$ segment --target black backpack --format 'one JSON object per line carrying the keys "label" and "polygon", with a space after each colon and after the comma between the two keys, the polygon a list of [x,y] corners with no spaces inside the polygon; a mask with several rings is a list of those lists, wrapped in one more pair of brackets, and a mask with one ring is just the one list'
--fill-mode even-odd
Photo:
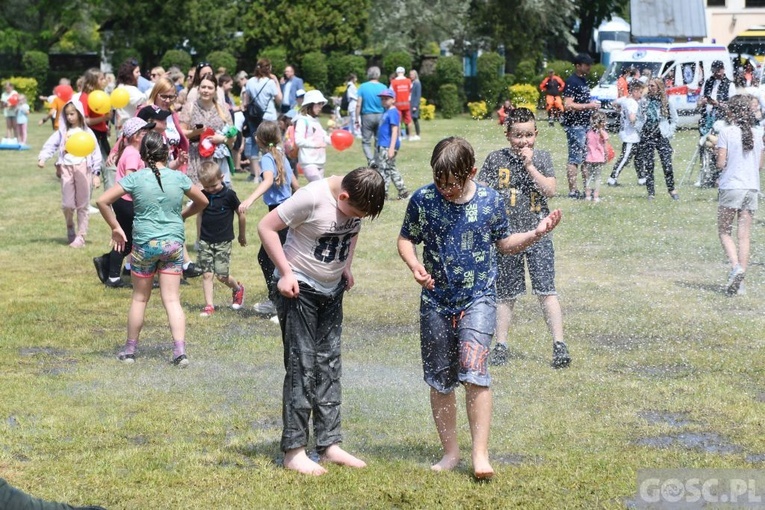
{"label": "black backpack", "polygon": [[347,111],[349,107],[349,94],[348,89],[347,87],[341,99],[340,106],[341,111]]}

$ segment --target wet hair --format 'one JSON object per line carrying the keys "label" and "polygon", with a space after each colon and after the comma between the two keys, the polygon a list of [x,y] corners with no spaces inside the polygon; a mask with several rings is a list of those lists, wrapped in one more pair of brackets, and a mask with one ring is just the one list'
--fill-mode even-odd
{"label": "wet hair", "polygon": [[434,181],[437,185],[445,185],[450,175],[454,177],[460,185],[464,185],[467,181],[475,165],[475,156],[473,148],[464,138],[458,137],[448,137],[440,141],[435,147],[432,154],[430,163],[432,168]]}
{"label": "wet hair", "polygon": [[274,176],[274,183],[278,186],[283,185],[286,181],[286,172],[284,168],[284,155],[280,149],[280,145],[282,141],[281,130],[277,122],[273,121],[262,121],[258,127],[256,133],[256,142],[261,149],[273,157],[276,167],[276,173]]}
{"label": "wet hair", "polygon": [[755,113],[752,108],[752,103],[755,98],[749,94],[740,94],[732,97],[727,103],[728,111],[727,119],[731,124],[739,127],[742,133],[741,138],[743,151],[746,152],[753,150],[754,146],[752,126],[756,124],[756,120]]}
{"label": "wet hair", "polygon": [[506,133],[509,133],[513,125],[527,122],[534,121],[536,127],[536,120],[533,112],[527,108],[523,107],[519,107],[510,111],[507,115],[505,123],[505,127]]}
{"label": "wet hair", "polygon": [[373,219],[379,216],[382,211],[385,199],[385,184],[382,176],[376,170],[366,167],[358,167],[343,177],[341,184],[341,189],[348,193],[349,198],[348,201],[349,205],[361,211],[367,216]]}
{"label": "wet hair", "polygon": [[86,70],[83,76],[83,92],[86,94],[99,89],[99,81],[103,73],[97,68],[90,68]]}
{"label": "wet hair", "polygon": [[629,83],[628,88],[628,93],[632,94],[631,93],[636,90],[641,90],[645,88],[645,84],[642,82],[638,80],[634,80]]}
{"label": "wet hair", "polygon": [[198,177],[200,182],[203,186],[209,184],[212,180],[217,179],[222,179],[223,175],[219,165],[213,161],[203,161],[201,164]]}
{"label": "wet hair", "polygon": [[138,67],[137,62],[133,59],[129,59],[122,63],[119,67],[117,73],[116,80],[118,84],[123,84],[136,86],[137,80],[133,74],[136,67]]}
{"label": "wet hair", "polygon": [[160,162],[164,164],[168,160],[169,151],[168,147],[162,135],[154,131],[148,131],[144,137],[141,144],[140,153],[141,158],[152,170],[162,191],[164,191],[161,180],[160,171],[156,164]]}

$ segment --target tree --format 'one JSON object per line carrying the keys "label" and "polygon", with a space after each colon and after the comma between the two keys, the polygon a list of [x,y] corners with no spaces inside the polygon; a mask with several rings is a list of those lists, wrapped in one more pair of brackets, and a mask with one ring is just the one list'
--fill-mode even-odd
{"label": "tree", "polygon": [[0,11],[2,15],[0,19],[0,50],[5,52],[20,53],[26,50],[34,49],[47,52],[67,34],[73,32],[90,30],[93,15],[95,10],[92,6],[95,0],[88,2],[69,0],[0,0]]}
{"label": "tree", "polygon": [[603,21],[610,18],[611,14],[621,12],[628,6],[629,0],[593,0],[579,2],[577,10],[578,17],[580,21],[579,28],[577,35],[577,51],[589,51],[594,30]]}

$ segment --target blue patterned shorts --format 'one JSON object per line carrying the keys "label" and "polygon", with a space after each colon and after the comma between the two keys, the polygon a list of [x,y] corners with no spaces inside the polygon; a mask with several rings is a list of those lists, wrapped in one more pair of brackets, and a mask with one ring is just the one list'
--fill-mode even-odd
{"label": "blue patterned shorts", "polygon": [[143,278],[149,278],[154,276],[158,272],[168,274],[182,274],[183,268],[183,242],[175,240],[159,241],[153,240],[144,244],[133,244],[131,266],[133,275]]}

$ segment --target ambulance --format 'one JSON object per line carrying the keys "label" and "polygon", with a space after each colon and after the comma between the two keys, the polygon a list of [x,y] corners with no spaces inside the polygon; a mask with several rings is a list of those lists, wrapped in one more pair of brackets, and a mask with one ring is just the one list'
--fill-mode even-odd
{"label": "ambulance", "polygon": [[653,77],[661,77],[664,81],[669,101],[673,103],[677,109],[679,117],[678,126],[696,127],[700,114],[696,110],[697,102],[703,92],[704,80],[710,76],[712,63],[717,60],[723,61],[726,76],[733,81],[733,70],[729,53],[726,47],[722,45],[687,42],[688,43],[644,44],[629,44],[623,50],[612,55],[610,64],[597,85],[591,91],[591,98],[601,101],[601,110],[608,115],[610,125],[618,116],[611,104],[617,97],[616,83],[624,68],[635,68],[642,72],[648,69]]}

